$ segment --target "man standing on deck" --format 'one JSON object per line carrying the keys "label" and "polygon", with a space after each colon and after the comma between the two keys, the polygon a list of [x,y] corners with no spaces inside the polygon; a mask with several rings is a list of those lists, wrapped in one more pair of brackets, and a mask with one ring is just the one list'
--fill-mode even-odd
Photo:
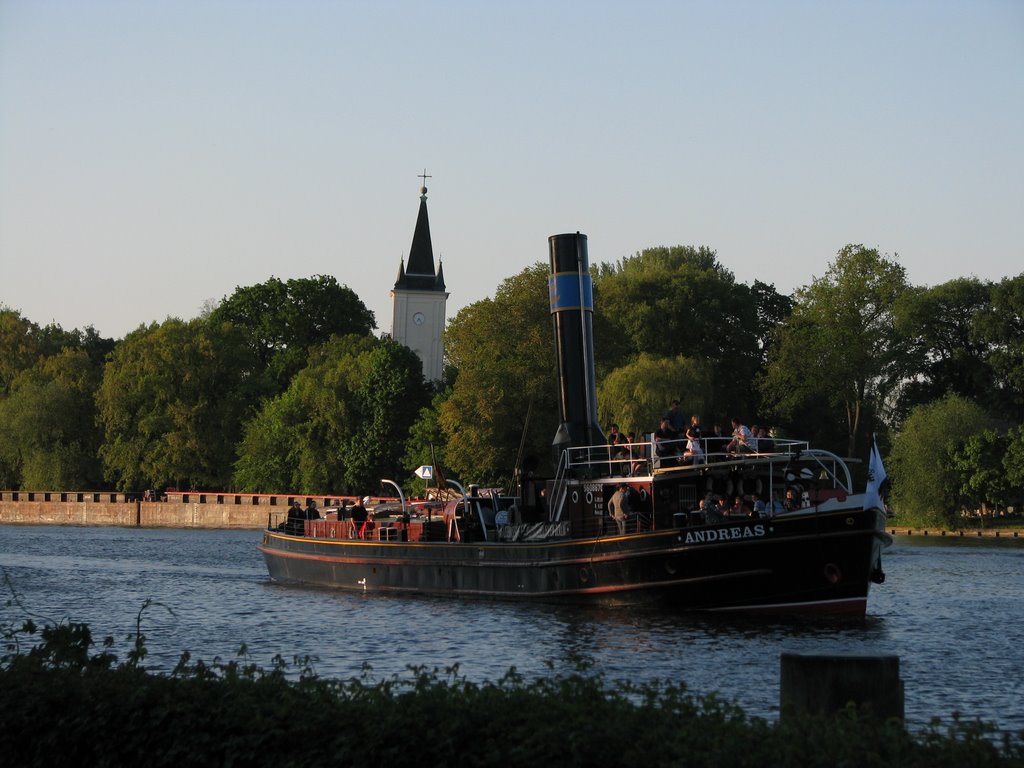
{"label": "man standing on deck", "polygon": [[362,539],[365,535],[366,524],[368,519],[368,512],[361,499],[357,498],[354,505],[350,511],[352,523],[352,529],[356,538]]}
{"label": "man standing on deck", "polygon": [[318,508],[315,500],[312,499],[308,500],[305,512],[305,520],[314,520],[321,519],[321,515]]}
{"label": "man standing on deck", "polygon": [[686,428],[685,418],[680,408],[680,403],[678,399],[674,399],[671,403],[670,408],[663,418],[668,421],[669,427],[674,434],[673,439],[679,439],[684,436]]}
{"label": "man standing on deck", "polygon": [[628,486],[623,483],[618,486],[608,503],[609,513],[616,523],[619,535],[624,535],[626,531],[626,519],[629,512],[631,511],[628,499]]}

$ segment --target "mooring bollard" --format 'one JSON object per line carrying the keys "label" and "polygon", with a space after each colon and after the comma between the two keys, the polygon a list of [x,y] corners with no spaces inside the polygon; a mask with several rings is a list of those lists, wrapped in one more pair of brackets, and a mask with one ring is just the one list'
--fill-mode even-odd
{"label": "mooring bollard", "polygon": [[904,718],[904,694],[902,681],[899,677],[899,657],[894,655],[878,656],[856,655],[823,655],[783,653],[780,659],[780,713],[782,717],[806,715],[834,715],[852,701],[858,709],[867,710],[881,718]]}

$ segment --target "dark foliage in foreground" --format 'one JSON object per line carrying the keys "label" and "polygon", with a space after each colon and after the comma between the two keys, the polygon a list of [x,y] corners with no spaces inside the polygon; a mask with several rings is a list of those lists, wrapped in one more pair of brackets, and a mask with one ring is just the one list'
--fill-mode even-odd
{"label": "dark foliage in foreground", "polygon": [[835,719],[771,722],[752,717],[714,697],[697,698],[675,685],[609,686],[600,677],[582,673],[528,681],[512,671],[496,683],[472,684],[451,670],[410,669],[408,677],[374,681],[369,676],[343,681],[320,679],[311,673],[308,662],[293,670],[279,657],[270,671],[242,661],[194,663],[186,655],[170,675],[145,671],[145,637],[138,631],[126,660],[118,662],[109,637],[96,652],[87,625],[68,623],[39,629],[27,621],[19,630],[5,629],[6,654],[0,662],[0,752],[6,765],[167,766],[531,766],[836,766],[1024,766],[1024,743],[1020,737],[996,741],[982,724],[957,722],[944,729],[937,722],[923,733],[910,734],[895,722],[882,723],[850,708]]}

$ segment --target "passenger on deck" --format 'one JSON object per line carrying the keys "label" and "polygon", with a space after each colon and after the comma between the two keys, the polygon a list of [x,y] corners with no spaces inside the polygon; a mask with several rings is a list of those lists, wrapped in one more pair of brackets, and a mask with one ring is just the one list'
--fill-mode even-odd
{"label": "passenger on deck", "polygon": [[685,433],[687,440],[686,448],[683,455],[696,463],[703,455],[703,450],[701,442],[702,433],[699,415],[695,414],[691,416],[690,423]]}
{"label": "passenger on deck", "polygon": [[618,425],[614,423],[610,425],[607,436],[608,444],[613,445],[617,444],[621,435]]}
{"label": "passenger on deck", "polygon": [[628,498],[629,488],[624,482],[617,487],[617,489],[608,502],[608,508],[610,515],[616,523],[619,535],[624,535],[626,531],[626,519],[631,510]]}
{"label": "passenger on deck", "polygon": [[362,501],[357,499],[350,511],[352,523],[352,529],[356,538],[364,539],[369,514]]}
{"label": "passenger on deck", "polygon": [[716,494],[708,493],[702,503],[702,511],[704,512],[705,522],[710,523],[715,523],[722,522],[723,518],[723,512],[720,505],[720,499]]}
{"label": "passenger on deck", "polygon": [[284,532],[295,535],[301,535],[304,531],[304,526],[305,514],[298,499],[293,499],[290,507],[288,511],[287,519],[283,527]]}
{"label": "passenger on deck", "polygon": [[654,440],[658,457],[662,459],[663,466],[669,466],[673,464],[675,459],[679,454],[678,446],[672,442],[676,439],[676,432],[671,428],[668,418],[663,418],[660,423],[659,427],[654,434]]}
{"label": "passenger on deck", "polygon": [[798,510],[802,507],[801,500],[794,489],[792,488],[787,489],[784,502],[785,511],[794,511]]}
{"label": "passenger on deck", "polygon": [[685,418],[680,408],[680,401],[674,398],[671,402],[669,411],[665,414],[664,419],[668,421],[670,428],[674,434],[674,439],[680,439],[684,436],[686,428]]}
{"label": "passenger on deck", "polygon": [[644,459],[646,455],[645,447],[637,443],[635,433],[629,432],[626,438],[625,447],[629,456],[632,461],[630,468],[630,474],[633,475],[643,474],[646,467],[646,463]]}
{"label": "passenger on deck", "polygon": [[732,439],[726,447],[726,451],[730,453],[743,453],[752,451],[750,444],[752,437],[749,428],[742,424],[738,417],[734,417],[731,421],[733,429],[732,434]]}
{"label": "passenger on deck", "polygon": [[755,493],[752,494],[753,504],[753,510],[756,516],[761,518],[765,518],[769,516],[767,506],[759,494]]}
{"label": "passenger on deck", "polygon": [[318,508],[315,500],[311,499],[307,503],[304,516],[306,520],[314,520],[321,519],[321,515]]}
{"label": "passenger on deck", "polygon": [[759,451],[759,439],[760,427],[753,425],[750,429],[751,436],[748,441],[748,446],[751,451],[755,453]]}
{"label": "passenger on deck", "polygon": [[609,448],[612,461],[610,468],[611,474],[616,475],[626,474],[628,467],[629,450],[625,436],[617,431],[611,437],[609,441]]}

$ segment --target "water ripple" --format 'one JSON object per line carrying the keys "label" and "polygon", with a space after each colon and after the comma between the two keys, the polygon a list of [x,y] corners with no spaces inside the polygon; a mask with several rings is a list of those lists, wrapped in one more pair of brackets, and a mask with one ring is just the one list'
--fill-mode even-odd
{"label": "water ripple", "polygon": [[[319,674],[341,678],[360,675],[368,663],[378,677],[406,674],[408,666],[453,667],[474,680],[495,680],[512,667],[530,677],[573,671],[582,663],[609,680],[681,682],[698,694],[717,692],[757,716],[778,715],[779,657],[783,652],[899,655],[909,722],[921,724],[956,711],[1014,730],[1024,730],[1024,714],[1018,700],[1024,651],[1019,640],[1024,614],[1024,547],[1020,542],[899,540],[885,557],[886,583],[873,589],[866,621],[764,621],[632,610],[582,609],[529,604],[343,593],[331,590],[284,587],[270,582],[256,546],[260,532],[0,526],[0,562],[30,613],[56,620],[67,619],[89,623],[97,637],[113,635],[122,658],[144,601],[154,600],[141,619],[152,668],[171,669],[184,649],[205,660],[233,658],[244,643],[253,661],[268,667],[276,653],[286,658],[312,656]],[[21,623],[25,610],[8,603],[0,617],[5,624]]]}

